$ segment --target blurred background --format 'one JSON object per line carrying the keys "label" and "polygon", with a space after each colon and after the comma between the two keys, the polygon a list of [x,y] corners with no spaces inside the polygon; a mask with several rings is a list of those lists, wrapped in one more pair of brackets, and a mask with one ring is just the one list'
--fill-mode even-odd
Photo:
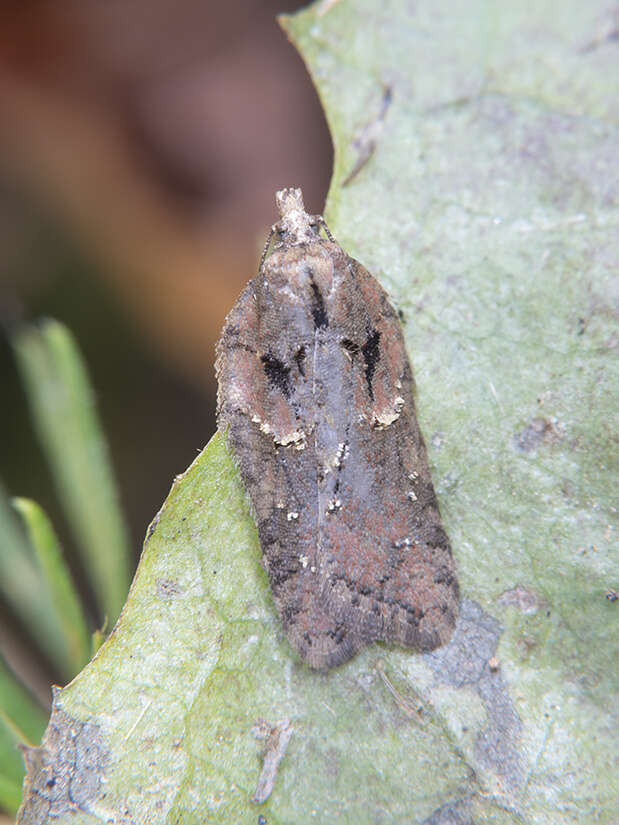
{"label": "blurred background", "polygon": [[[266,234],[276,218],[274,191],[286,185],[302,185],[309,211],[322,212],[331,172],[332,146],[319,102],[302,61],[275,20],[277,12],[292,12],[305,4],[279,0],[4,0],[0,14],[0,376],[0,480],[9,494],[34,498],[49,514],[72,564],[72,540],[32,427],[8,338],[18,324],[51,315],[74,332],[93,382],[137,562],[146,528],[165,498],[175,475],[185,470],[215,431],[214,345],[225,316],[244,284],[254,275]],[[60,679],[49,664],[19,654],[28,638],[0,605],[0,646],[42,701],[49,702],[49,682]],[[73,574],[87,591],[78,565]]]}

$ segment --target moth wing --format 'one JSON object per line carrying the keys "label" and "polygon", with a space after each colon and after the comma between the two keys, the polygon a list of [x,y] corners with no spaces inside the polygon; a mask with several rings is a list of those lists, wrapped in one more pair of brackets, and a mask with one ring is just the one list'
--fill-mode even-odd
{"label": "moth wing", "polygon": [[[355,627],[361,638],[392,641],[421,650],[433,649],[448,640],[455,626],[459,594],[450,544],[442,524],[428,464],[427,452],[416,417],[413,377],[399,320],[385,293],[376,280],[357,262],[349,259],[350,280],[340,285],[340,303],[346,307],[347,327],[365,335],[352,350],[364,356],[351,358],[347,381],[353,386],[354,411],[342,434],[346,457],[326,480],[332,489],[337,489],[337,509],[324,508],[320,564],[323,600],[330,615],[347,626]],[[334,397],[331,404],[335,407],[341,402]]]}

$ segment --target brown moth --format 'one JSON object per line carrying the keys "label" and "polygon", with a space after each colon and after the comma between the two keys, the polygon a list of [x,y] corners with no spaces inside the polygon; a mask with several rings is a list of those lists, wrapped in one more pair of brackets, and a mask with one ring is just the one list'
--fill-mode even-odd
{"label": "brown moth", "polygon": [[[247,285],[228,316],[218,346],[218,422],[234,452],[252,507],[274,598],[289,641],[311,668],[326,668],[343,663],[368,641],[385,640],[426,652],[446,642],[453,632],[458,608],[458,587],[450,545],[443,527],[415,411],[412,372],[397,314],[375,278],[335,243],[322,217],[306,214],[300,189],[283,189],[276,196],[280,219],[273,228],[256,278]],[[267,257],[273,234],[277,240]]]}

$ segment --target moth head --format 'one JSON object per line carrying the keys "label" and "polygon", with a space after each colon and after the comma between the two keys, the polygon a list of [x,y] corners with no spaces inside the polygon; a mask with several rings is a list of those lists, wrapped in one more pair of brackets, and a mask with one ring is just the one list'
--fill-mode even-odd
{"label": "moth head", "polygon": [[309,215],[305,210],[301,188],[287,188],[276,192],[276,201],[281,220],[276,225],[277,232],[286,245],[297,245],[314,241],[319,235],[320,219],[316,216]]}

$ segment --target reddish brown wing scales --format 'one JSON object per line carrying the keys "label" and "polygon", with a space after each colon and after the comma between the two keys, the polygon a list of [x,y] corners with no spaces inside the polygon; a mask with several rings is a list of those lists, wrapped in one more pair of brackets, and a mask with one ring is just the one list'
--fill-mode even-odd
{"label": "reddish brown wing scales", "polygon": [[368,641],[386,640],[427,651],[447,641],[454,627],[459,595],[450,546],[441,521],[413,401],[413,380],[397,315],[374,277],[335,244],[318,238],[310,243],[288,246],[285,239],[267,260],[259,276],[246,287],[227,319],[218,351],[219,421],[227,430],[252,506],[273,593],[288,639],[310,667],[323,668],[343,663]]}

